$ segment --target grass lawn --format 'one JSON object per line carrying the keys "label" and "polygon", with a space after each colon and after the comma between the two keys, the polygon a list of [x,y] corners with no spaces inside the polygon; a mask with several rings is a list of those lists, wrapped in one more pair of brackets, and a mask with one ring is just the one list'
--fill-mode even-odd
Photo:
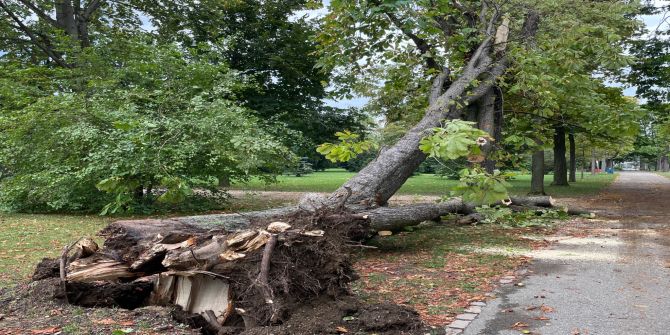
{"label": "grass lawn", "polygon": [[37,263],[44,257],[58,257],[64,245],[70,244],[83,236],[92,236],[111,220],[97,216],[48,215],[16,214],[8,214],[0,213],[0,287],[9,285],[29,279]]}
{"label": "grass lawn", "polygon": [[[280,176],[277,183],[267,185],[257,180],[244,184],[235,185],[234,188],[238,189],[264,191],[318,192],[332,192],[343,183],[355,174],[341,169],[330,169],[323,172],[316,172],[302,177],[286,176]],[[559,187],[551,186],[552,175],[545,176],[546,193],[556,197],[565,197],[595,194],[615,180],[616,174],[600,174],[593,176],[585,173],[583,180],[577,177],[577,182],[568,187]],[[402,194],[439,195],[447,194],[457,181],[444,178],[431,174],[422,174],[410,178],[398,192]],[[512,194],[525,194],[529,191],[530,183],[530,175],[520,175],[510,181]]]}
{"label": "grass lawn", "polygon": [[658,174],[665,177],[670,178],[670,172],[655,172]]}

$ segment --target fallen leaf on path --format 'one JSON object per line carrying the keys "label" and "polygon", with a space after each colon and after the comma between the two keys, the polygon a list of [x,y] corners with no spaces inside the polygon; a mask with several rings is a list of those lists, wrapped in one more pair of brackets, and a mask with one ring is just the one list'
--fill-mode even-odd
{"label": "fallen leaf on path", "polygon": [[510,328],[514,329],[527,328],[528,326],[529,325],[523,322],[517,322]]}
{"label": "fallen leaf on path", "polygon": [[545,316],[538,316],[540,317],[536,317],[533,319],[543,321],[549,320],[551,319]]}
{"label": "fallen leaf on path", "polygon": [[117,324],[117,322],[111,319],[107,318],[108,319],[94,320],[93,319],[93,323],[103,325],[113,325]]}
{"label": "fallen leaf on path", "polygon": [[344,327],[339,326],[337,327],[336,328],[337,332],[340,333],[348,333],[348,330]]}
{"label": "fallen leaf on path", "polygon": [[545,313],[549,313],[554,312],[554,309],[552,307],[544,305],[542,305],[541,307],[540,305],[540,310]]}
{"label": "fallen leaf on path", "polygon": [[31,334],[38,335],[50,335],[56,333],[60,331],[60,328],[58,327],[49,327],[51,328],[39,329],[34,329],[30,330]]}

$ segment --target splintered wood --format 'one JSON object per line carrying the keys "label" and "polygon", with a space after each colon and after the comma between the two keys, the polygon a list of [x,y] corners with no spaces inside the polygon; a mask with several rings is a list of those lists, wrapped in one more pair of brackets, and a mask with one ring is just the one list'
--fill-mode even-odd
{"label": "splintered wood", "polygon": [[[67,267],[67,282],[101,282],[114,283],[124,281],[153,281],[153,289],[148,300],[149,305],[177,305],[187,312],[202,315],[208,322],[223,325],[230,315],[235,312],[230,285],[225,275],[216,272],[216,266],[244,259],[249,253],[262,248],[270,241],[282,240],[290,236],[304,236],[308,238],[318,238],[324,236],[325,232],[321,230],[307,230],[293,229],[287,222],[271,222],[266,229],[251,229],[230,233],[221,233],[198,230],[188,233],[186,227],[182,227],[184,231],[165,229],[158,227],[137,227],[130,221],[120,221],[115,229],[116,241],[131,241],[124,247],[117,246],[111,250],[99,251],[96,243],[89,239],[82,239],[70,248],[76,250]],[[267,276],[269,262],[265,262],[264,267],[258,270]]]}

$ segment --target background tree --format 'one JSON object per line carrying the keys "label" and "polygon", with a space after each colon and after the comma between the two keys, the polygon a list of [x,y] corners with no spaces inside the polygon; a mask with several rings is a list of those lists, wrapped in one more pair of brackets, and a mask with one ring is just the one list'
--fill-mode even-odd
{"label": "background tree", "polygon": [[[129,209],[136,205],[150,205],[158,197],[152,191],[160,188],[168,190],[158,198],[171,202],[183,200],[194,186],[216,186],[218,179],[244,180],[254,176],[272,176],[290,162],[292,155],[268,129],[272,127],[252,116],[252,112],[238,103],[236,94],[248,85],[243,76],[227,67],[224,63],[212,64],[209,59],[217,56],[202,48],[197,56],[186,54],[175,45],[156,45],[139,38],[135,40],[115,40],[89,47],[87,52],[76,59],[78,66],[73,69],[46,69],[38,67],[18,71],[8,62],[2,62],[3,79],[20,85],[18,91],[3,91],[0,124],[3,136],[1,162],[13,175],[3,180],[0,200],[5,206],[15,210],[84,210],[97,209],[110,202],[109,210]],[[34,89],[35,81],[51,83],[53,90]],[[112,193],[113,199],[96,191],[96,185],[100,190]]]}

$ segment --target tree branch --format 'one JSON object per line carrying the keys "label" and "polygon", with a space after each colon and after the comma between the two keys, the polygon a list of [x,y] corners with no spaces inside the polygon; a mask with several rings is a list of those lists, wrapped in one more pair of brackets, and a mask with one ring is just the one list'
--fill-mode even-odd
{"label": "tree branch", "polygon": [[85,6],[81,15],[84,20],[88,20],[93,13],[101,6],[102,2],[99,0],[93,0],[90,2]]}
{"label": "tree branch", "polygon": [[61,58],[49,47],[39,42],[37,37],[34,32],[21,21],[9,8],[4,2],[0,0],[0,6],[11,19],[17,24],[19,29],[25,33],[30,39],[33,44],[39,48],[44,52],[60,66],[68,68],[72,68],[72,65],[67,63]]}
{"label": "tree branch", "polygon": [[27,0],[19,0],[19,3],[20,2],[26,6],[37,15],[37,16],[46,21],[53,26],[57,28],[62,28],[58,22],[43,11],[33,3],[31,1]]}
{"label": "tree branch", "polygon": [[432,47],[426,40],[421,38],[415,34],[409,29],[406,28],[402,21],[394,14],[390,12],[385,11],[384,13],[395,26],[405,35],[411,39],[419,51],[421,55],[425,58],[426,64],[429,69],[433,69],[441,71],[443,69],[432,56],[425,56],[432,48]]}
{"label": "tree branch", "polygon": [[433,104],[442,94],[444,85],[447,79],[449,78],[450,72],[446,67],[445,70],[441,72],[434,78],[432,83],[431,88],[429,99],[429,104]]}

